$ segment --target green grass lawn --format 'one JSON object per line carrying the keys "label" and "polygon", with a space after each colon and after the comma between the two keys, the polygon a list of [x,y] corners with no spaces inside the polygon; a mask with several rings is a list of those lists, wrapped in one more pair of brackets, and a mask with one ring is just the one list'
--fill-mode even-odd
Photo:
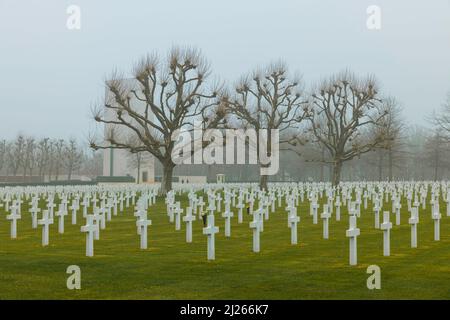
{"label": "green grass lawn", "polygon": [[[50,246],[41,247],[41,227],[33,230],[27,204],[22,206],[22,219],[18,223],[18,239],[10,240],[10,223],[5,218],[4,208],[0,208],[0,299],[7,299],[450,299],[450,218],[442,214],[440,242],[433,241],[433,222],[430,217],[429,204],[426,211],[420,210],[420,222],[418,226],[418,249],[410,249],[410,226],[406,223],[409,216],[406,203],[402,204],[402,224],[391,229],[391,257],[383,257],[382,231],[374,229],[372,207],[363,212],[357,223],[362,232],[358,240],[358,266],[348,266],[348,239],[344,236],[348,225],[347,209],[343,206],[341,222],[336,222],[333,214],[330,224],[330,240],[322,240],[322,221],[313,226],[307,202],[302,203],[298,210],[301,220],[298,230],[299,245],[291,245],[284,207],[271,214],[269,220],[264,222],[264,231],[261,235],[261,253],[252,253],[252,232],[249,228],[250,217],[245,215],[243,224],[237,224],[237,211],[232,220],[231,238],[224,237],[224,219],[216,215],[216,224],[221,228],[216,237],[216,261],[207,261],[206,236],[202,235],[202,223],[194,221],[193,243],[185,243],[185,225],[182,221],[182,230],[175,232],[175,226],[168,221],[164,201],[160,199],[149,210],[149,217],[154,223],[149,228],[149,250],[141,250],[131,206],[126,212],[115,217],[100,234],[100,240],[95,241],[95,257],[85,257],[85,234],[80,233],[80,226],[85,223],[80,210],[77,225],[72,227],[70,215],[66,217],[64,235],[57,234],[57,218],[50,228]],[[370,290],[366,288],[367,266],[377,264],[381,269],[381,290]],[[68,290],[66,286],[68,265],[78,265],[81,269],[81,290]],[[440,204],[443,212],[446,205]],[[395,222],[393,214],[390,221]]]}

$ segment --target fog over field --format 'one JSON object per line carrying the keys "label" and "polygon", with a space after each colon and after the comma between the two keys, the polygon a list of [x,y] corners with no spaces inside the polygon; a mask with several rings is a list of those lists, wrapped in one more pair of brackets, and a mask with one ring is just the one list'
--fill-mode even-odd
{"label": "fog over field", "polygon": [[[426,117],[441,106],[450,87],[450,6],[449,0],[419,1],[375,1],[357,0],[333,1],[240,1],[234,0],[223,2],[202,0],[192,1],[135,1],[125,7],[121,2],[80,0],[76,1],[27,1],[1,0],[0,5],[0,49],[2,56],[0,63],[0,89],[2,117],[8,119],[8,124],[0,126],[0,137],[11,139],[21,132],[29,135],[84,139],[97,128],[90,120],[90,106],[104,96],[103,80],[115,67],[130,76],[130,68],[140,56],[154,50],[165,51],[173,45],[189,45],[199,47],[211,64],[213,75],[230,82],[236,81],[241,74],[274,60],[283,59],[291,69],[302,73],[307,86],[347,67],[358,74],[374,73],[380,81],[383,91],[395,96],[403,107],[406,120],[412,124],[427,125]],[[81,8],[81,30],[70,30],[66,28],[67,7],[73,3]],[[373,3],[381,7],[381,30],[369,30],[366,26],[367,15],[366,10]]]}

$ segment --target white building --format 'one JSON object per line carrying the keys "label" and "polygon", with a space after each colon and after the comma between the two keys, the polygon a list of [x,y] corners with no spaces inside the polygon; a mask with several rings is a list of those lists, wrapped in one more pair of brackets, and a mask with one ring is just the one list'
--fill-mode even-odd
{"label": "white building", "polygon": [[[116,177],[130,176],[134,177],[136,182],[143,183],[153,183],[155,179],[155,158],[148,153],[132,154],[128,150],[111,148],[109,149],[104,149],[103,160],[103,176]],[[105,124],[104,129],[104,135],[106,136],[108,131],[114,127],[115,132],[121,136],[134,135],[134,132],[124,126]],[[123,81],[125,85],[138,89],[139,87],[135,79],[124,79]],[[133,98],[131,102],[136,109],[145,108],[145,103],[134,98]],[[114,120],[116,116],[110,109],[106,109],[105,119]],[[106,88],[105,101],[109,101],[111,93]]]}

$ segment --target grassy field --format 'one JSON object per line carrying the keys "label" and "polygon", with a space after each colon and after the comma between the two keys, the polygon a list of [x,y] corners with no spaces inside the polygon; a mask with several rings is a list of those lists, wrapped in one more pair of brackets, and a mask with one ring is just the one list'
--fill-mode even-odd
{"label": "grassy field", "polygon": [[[202,224],[198,221],[194,222],[193,243],[185,243],[185,223],[180,231],[175,231],[174,224],[169,224],[163,199],[149,209],[153,225],[149,227],[149,250],[141,250],[131,206],[126,212],[115,217],[100,234],[100,240],[95,241],[95,257],[85,257],[85,235],[80,232],[80,225],[85,223],[79,211],[77,226],[70,225],[70,216],[66,217],[65,234],[57,234],[57,218],[50,228],[50,246],[41,247],[41,229],[32,229],[27,204],[22,207],[22,219],[18,223],[18,239],[10,240],[10,223],[5,218],[4,208],[0,208],[0,299],[7,299],[450,299],[450,218],[443,215],[441,222],[441,241],[433,242],[433,222],[430,217],[430,208],[420,211],[420,222],[418,228],[418,249],[410,249],[410,227],[407,223],[408,215],[406,203],[403,204],[401,225],[391,229],[391,257],[383,257],[382,232],[373,228],[373,216],[371,204],[358,221],[361,232],[358,242],[358,266],[348,266],[348,239],[344,236],[348,225],[347,209],[343,206],[341,222],[336,222],[334,215],[330,221],[330,240],[322,240],[322,222],[314,226],[306,201],[297,209],[301,219],[298,230],[299,245],[291,245],[284,207],[271,215],[269,220],[264,222],[264,231],[261,235],[261,253],[252,253],[252,232],[249,228],[250,217],[245,215],[243,224],[238,224],[236,213],[232,220],[231,239],[224,236],[224,219],[216,215],[216,223],[220,228],[220,233],[216,235],[216,261],[206,260],[206,238],[202,233]],[[381,290],[367,290],[367,266],[377,264],[381,269]],[[78,265],[81,269],[81,290],[68,290],[66,268],[70,265]],[[187,199],[181,199],[184,206]]]}

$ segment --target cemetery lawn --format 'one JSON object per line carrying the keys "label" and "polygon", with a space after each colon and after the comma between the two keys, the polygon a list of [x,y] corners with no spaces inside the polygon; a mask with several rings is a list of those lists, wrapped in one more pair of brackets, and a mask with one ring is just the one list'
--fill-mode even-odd
{"label": "cemetery lawn", "polygon": [[[299,206],[298,213],[301,219],[298,229],[299,245],[291,245],[284,203],[264,224],[264,230],[261,234],[261,253],[252,253],[252,232],[249,228],[250,216],[244,215],[244,224],[237,224],[237,211],[232,219],[231,238],[224,237],[224,219],[216,213],[216,224],[221,230],[216,236],[216,261],[206,261],[206,237],[202,233],[202,223],[194,221],[193,243],[185,243],[185,222],[180,231],[175,231],[174,224],[169,223],[163,198],[159,200],[149,210],[149,217],[154,223],[148,228],[149,250],[139,250],[139,237],[136,233],[136,222],[131,205],[125,213],[114,217],[100,233],[100,239],[94,243],[95,257],[85,257],[85,234],[80,233],[80,226],[85,223],[80,209],[76,226],[71,225],[70,214],[65,218],[65,234],[57,234],[57,217],[50,227],[50,246],[41,247],[41,228],[32,230],[28,204],[22,204],[22,219],[18,221],[18,239],[10,240],[10,223],[5,218],[4,208],[0,208],[0,299],[450,299],[450,218],[442,214],[440,242],[433,241],[433,226],[429,204],[426,210],[420,209],[420,222],[418,226],[418,249],[410,249],[410,227],[408,223],[407,203],[402,203],[402,219],[400,227],[395,225],[395,215],[390,215],[394,225],[391,231],[391,257],[383,257],[382,231],[374,229],[372,205],[362,212],[358,225],[362,232],[358,239],[358,266],[348,266],[349,247],[345,232],[348,226],[347,207],[341,207],[342,219],[336,223],[334,213],[330,221],[330,240],[322,240],[322,220],[315,226],[309,213],[309,205],[306,201]],[[66,286],[68,265],[78,265],[81,269],[81,290],[68,290]],[[367,267],[374,264],[381,268],[381,290],[367,290]],[[183,208],[187,205],[186,198],[181,198]],[[447,206],[441,203],[442,212]],[[384,208],[390,208],[390,204],[385,203]]]}

